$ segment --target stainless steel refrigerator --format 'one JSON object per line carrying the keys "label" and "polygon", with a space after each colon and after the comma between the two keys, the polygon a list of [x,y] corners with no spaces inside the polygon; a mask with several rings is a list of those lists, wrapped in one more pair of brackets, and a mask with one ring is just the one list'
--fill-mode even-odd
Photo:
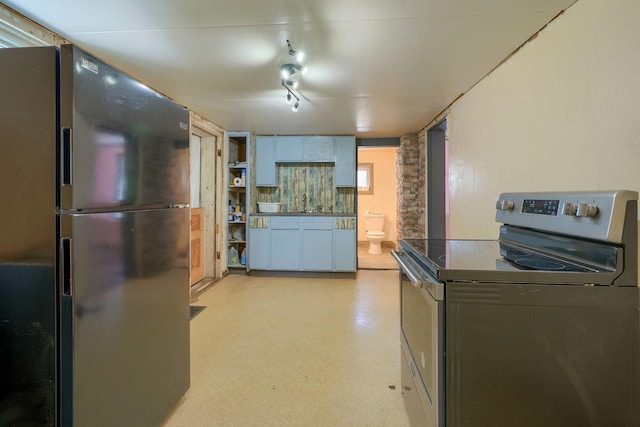
{"label": "stainless steel refrigerator", "polygon": [[188,110],[73,45],[54,47],[0,49],[0,180],[1,184],[0,230],[0,425],[42,426],[152,426],[160,424],[189,387],[189,362],[188,205],[189,201]]}

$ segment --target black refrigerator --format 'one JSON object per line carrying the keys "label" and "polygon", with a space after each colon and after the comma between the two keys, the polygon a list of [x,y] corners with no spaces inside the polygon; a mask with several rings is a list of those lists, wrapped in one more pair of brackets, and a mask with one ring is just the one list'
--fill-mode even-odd
{"label": "black refrigerator", "polygon": [[189,228],[189,114],[185,108],[75,46],[0,49],[0,180],[2,190],[0,256],[0,426],[152,426],[159,425],[189,388],[189,284],[188,280]]}

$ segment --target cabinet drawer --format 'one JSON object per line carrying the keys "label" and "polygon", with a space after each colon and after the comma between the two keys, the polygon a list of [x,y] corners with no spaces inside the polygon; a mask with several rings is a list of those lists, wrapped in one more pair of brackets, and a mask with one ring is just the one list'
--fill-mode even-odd
{"label": "cabinet drawer", "polygon": [[270,229],[300,229],[301,222],[301,218],[291,217],[270,217]]}
{"label": "cabinet drawer", "polygon": [[333,229],[333,217],[314,217],[312,218],[302,218],[303,229],[308,230],[329,230]]}

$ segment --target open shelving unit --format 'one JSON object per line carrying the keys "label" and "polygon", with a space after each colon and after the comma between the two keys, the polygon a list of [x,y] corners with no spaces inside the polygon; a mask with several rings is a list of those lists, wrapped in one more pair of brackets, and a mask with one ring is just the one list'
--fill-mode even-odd
{"label": "open shelving unit", "polygon": [[[230,273],[246,273],[248,269],[248,230],[247,226],[249,213],[250,189],[250,153],[251,137],[249,132],[227,132],[227,145],[228,149],[227,158],[227,240],[227,266]],[[245,257],[241,257],[244,252]]]}

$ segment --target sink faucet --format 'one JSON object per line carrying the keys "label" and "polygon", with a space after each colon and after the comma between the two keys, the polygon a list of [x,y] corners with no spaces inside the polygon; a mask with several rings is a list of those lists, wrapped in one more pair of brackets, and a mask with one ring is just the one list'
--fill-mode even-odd
{"label": "sink faucet", "polygon": [[306,208],[306,193],[303,193],[302,199],[303,203],[303,211],[305,211],[305,213],[307,209]]}

